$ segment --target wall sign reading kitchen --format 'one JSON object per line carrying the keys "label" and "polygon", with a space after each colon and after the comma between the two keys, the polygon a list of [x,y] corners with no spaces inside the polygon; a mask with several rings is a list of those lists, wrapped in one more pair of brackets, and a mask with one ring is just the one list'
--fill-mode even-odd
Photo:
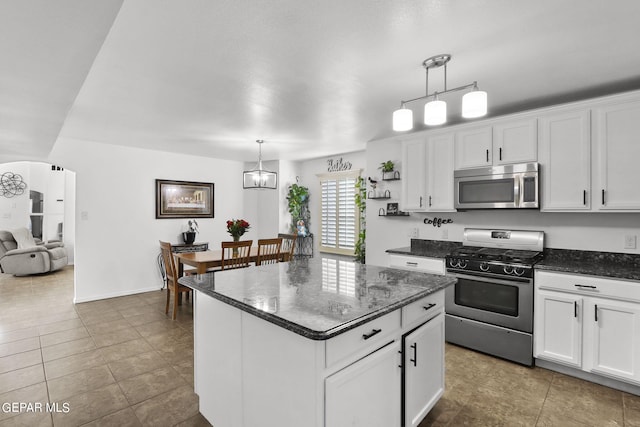
{"label": "wall sign reading kitchen", "polygon": [[434,227],[440,227],[443,225],[449,224],[453,224],[453,220],[449,218],[449,219],[435,217],[433,218],[424,218],[423,223],[427,225],[431,225]]}
{"label": "wall sign reading kitchen", "polygon": [[331,159],[327,160],[328,167],[327,170],[329,172],[335,172],[351,170],[352,166],[352,163],[348,161],[343,161],[342,157],[338,159]]}

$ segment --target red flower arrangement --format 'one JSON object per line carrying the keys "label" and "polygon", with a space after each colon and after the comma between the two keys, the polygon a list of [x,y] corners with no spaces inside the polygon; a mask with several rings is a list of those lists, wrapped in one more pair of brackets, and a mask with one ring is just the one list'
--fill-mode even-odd
{"label": "red flower arrangement", "polygon": [[240,236],[241,236],[250,228],[250,224],[246,221],[242,219],[235,220],[228,220],[226,224],[227,226],[227,232],[235,239],[233,240],[238,240]]}

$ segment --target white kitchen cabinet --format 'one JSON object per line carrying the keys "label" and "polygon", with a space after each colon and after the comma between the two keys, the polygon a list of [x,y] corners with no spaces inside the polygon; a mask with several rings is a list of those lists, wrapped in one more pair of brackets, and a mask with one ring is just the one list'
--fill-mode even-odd
{"label": "white kitchen cabinet", "polygon": [[401,418],[401,392],[400,341],[395,341],[370,355],[330,376],[325,381],[325,393],[326,397],[325,416],[325,425],[334,427],[369,426],[400,426]]}
{"label": "white kitchen cabinet", "polygon": [[499,165],[532,162],[537,162],[537,120],[534,118],[528,118],[517,120],[510,120],[494,124],[493,129],[493,165]]}
{"label": "white kitchen cabinet", "polygon": [[595,164],[594,191],[598,192],[595,202],[598,210],[640,210],[640,152],[640,101],[628,101],[594,108],[594,136],[596,149],[594,153],[596,160]]}
{"label": "white kitchen cabinet", "polygon": [[423,212],[431,212],[454,211],[453,165],[454,166],[453,133],[432,135],[404,141],[402,146],[404,171],[400,209],[404,211]]}
{"label": "white kitchen cabinet", "polygon": [[445,211],[454,211],[454,186],[453,182],[454,164],[454,137],[452,133],[436,135],[427,137],[427,158],[426,163],[427,167],[426,198],[426,211],[442,212]]}
{"label": "white kitchen cabinet", "polygon": [[455,133],[455,169],[462,169],[478,167],[491,166],[493,162],[493,138],[491,126],[479,127],[461,130]]}
{"label": "white kitchen cabinet", "polygon": [[445,263],[444,259],[406,255],[394,254],[388,254],[388,264],[390,267],[410,270],[414,270],[433,274],[444,275],[445,273]]}
{"label": "white kitchen cabinet", "polygon": [[403,166],[402,173],[402,188],[400,205],[400,209],[405,212],[418,211],[423,211],[426,206],[426,143],[423,137],[407,140],[402,142],[402,162]]}
{"label": "white kitchen cabinet", "polygon": [[537,120],[533,118],[515,119],[494,122],[491,126],[477,127],[459,130],[455,136],[455,169],[463,169],[508,164],[532,162],[537,162]]}
{"label": "white kitchen cabinet", "polygon": [[[405,405],[404,410],[404,427],[417,427],[444,393],[444,375],[445,371],[444,360],[444,315],[441,311],[438,315],[416,329],[405,337],[403,354],[405,367],[404,396]],[[428,377],[429,381],[425,381]]]}
{"label": "white kitchen cabinet", "polygon": [[541,211],[578,211],[591,209],[593,195],[591,189],[591,123],[589,110],[576,110],[557,113],[541,117],[539,121],[539,160],[541,167]]}
{"label": "white kitchen cabinet", "polygon": [[559,292],[540,290],[536,292],[535,307],[535,331],[534,356],[550,360],[580,369],[582,362],[582,296]]}
{"label": "white kitchen cabinet", "polygon": [[638,385],[640,384],[640,295],[640,283],[589,276],[536,271],[535,281],[536,293],[534,339],[535,357],[573,367],[590,373],[604,376]]}
{"label": "white kitchen cabinet", "polygon": [[640,331],[640,304],[630,303],[600,298],[589,298],[585,307],[585,342],[590,343],[591,349],[585,352],[584,368],[590,372],[629,380],[635,382],[640,382],[640,339],[638,331]]}

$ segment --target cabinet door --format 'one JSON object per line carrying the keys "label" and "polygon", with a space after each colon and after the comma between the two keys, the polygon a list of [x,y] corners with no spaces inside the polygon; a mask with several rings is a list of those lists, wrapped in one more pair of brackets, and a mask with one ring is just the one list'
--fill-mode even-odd
{"label": "cabinet door", "polygon": [[497,165],[528,162],[533,162],[537,161],[537,123],[536,119],[527,119],[496,124],[493,128],[493,164]]}
{"label": "cabinet door", "polygon": [[541,118],[540,123],[539,158],[542,168],[542,202],[541,211],[589,210],[591,206],[591,143],[590,110],[583,111],[569,112]]}
{"label": "cabinet door", "polygon": [[536,295],[534,315],[535,322],[534,331],[534,357],[548,360],[579,368],[582,364],[582,313],[583,302],[581,296],[542,290],[537,290]]}
{"label": "cabinet door", "polygon": [[426,199],[425,195],[426,179],[426,144],[424,138],[420,138],[403,142],[402,149],[403,158],[401,208],[404,211],[422,211],[426,209]]}
{"label": "cabinet door", "polygon": [[401,373],[399,352],[401,347],[399,340],[388,345],[330,376],[325,381],[325,426],[340,427],[400,426],[401,418]]}
{"label": "cabinet door", "polygon": [[599,192],[596,202],[597,208],[603,210],[640,210],[640,188],[638,184],[640,180],[640,102],[630,102],[623,104],[599,108],[595,112],[596,121],[594,134],[596,138],[597,156],[596,178],[594,182],[594,191]]}
{"label": "cabinet door", "polygon": [[404,376],[405,381],[404,396],[405,405],[404,412],[404,426],[417,427],[444,393],[444,313],[440,314],[406,336],[404,342],[404,365],[405,369]]}
{"label": "cabinet door", "polygon": [[585,370],[595,373],[640,382],[640,304],[604,299],[594,298],[588,300],[585,310]]}
{"label": "cabinet door", "polygon": [[453,134],[446,134],[427,138],[427,194],[426,207],[428,211],[454,211],[454,186],[453,182],[454,164],[454,139]]}
{"label": "cabinet door", "polygon": [[489,126],[464,130],[457,132],[455,136],[455,168],[459,169],[489,166],[492,164],[492,128]]}

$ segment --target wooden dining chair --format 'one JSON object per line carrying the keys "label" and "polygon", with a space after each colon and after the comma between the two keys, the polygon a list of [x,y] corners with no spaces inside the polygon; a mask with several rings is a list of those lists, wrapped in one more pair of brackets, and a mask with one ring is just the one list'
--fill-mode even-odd
{"label": "wooden dining chair", "polygon": [[258,253],[256,261],[256,266],[266,264],[270,264],[280,262],[281,258],[280,252],[283,239],[279,237],[278,238],[266,239],[258,239]]}
{"label": "wooden dining chair", "polygon": [[235,241],[221,242],[222,251],[221,264],[221,270],[239,268],[249,267],[250,251],[253,240],[247,240],[243,241]]}
{"label": "wooden dining chair", "polygon": [[160,241],[161,252],[165,267],[167,284],[167,296],[166,301],[165,314],[168,314],[171,294],[173,293],[173,305],[172,320],[176,319],[178,304],[182,302],[180,297],[181,293],[187,293],[191,291],[191,288],[179,284],[178,281],[179,278],[174,256],[171,247],[171,243]]}
{"label": "wooden dining chair", "polygon": [[279,233],[277,237],[282,238],[282,243],[281,250],[284,254],[282,258],[282,262],[287,262],[292,260],[294,255],[295,246],[298,235],[290,234]]}

